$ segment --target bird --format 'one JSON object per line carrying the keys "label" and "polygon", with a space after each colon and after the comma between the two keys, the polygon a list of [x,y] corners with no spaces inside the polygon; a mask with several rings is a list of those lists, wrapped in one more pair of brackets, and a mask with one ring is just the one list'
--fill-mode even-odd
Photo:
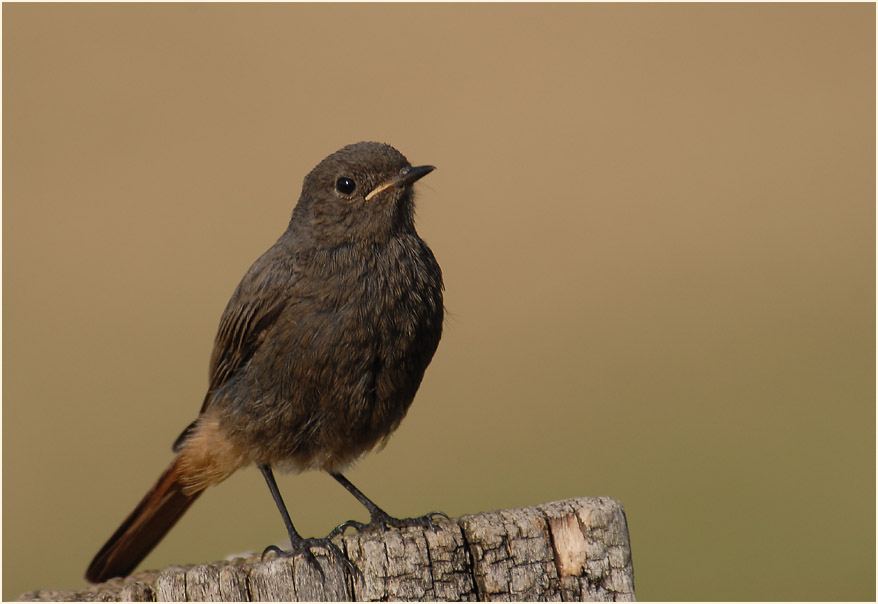
{"label": "bird", "polygon": [[[92,583],[130,574],[208,487],[219,483],[238,470],[254,464],[263,474],[291,541],[287,552],[270,545],[262,554],[305,555],[316,564],[310,548],[321,547],[340,554],[330,538],[349,528],[388,527],[414,522],[427,523],[440,511],[410,519],[393,518],[356,488],[341,472],[369,451],[384,444],[406,415],[441,339],[444,314],[442,271],[433,253],[414,228],[414,183],[436,169],[432,165],[413,166],[395,147],[379,142],[360,142],[346,146],[325,158],[307,175],[287,227],[274,244],[254,262],[235,289],[221,317],[210,360],[208,388],[198,416],[173,443],[174,460],[92,560],[84,576]],[[324,538],[303,538],[292,524],[272,470],[292,472],[326,471],[369,510],[370,523],[346,521]]]}

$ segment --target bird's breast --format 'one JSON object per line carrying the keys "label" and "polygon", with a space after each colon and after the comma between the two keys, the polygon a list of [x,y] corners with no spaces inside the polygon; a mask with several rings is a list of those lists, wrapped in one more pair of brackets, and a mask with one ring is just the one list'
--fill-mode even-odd
{"label": "bird's breast", "polygon": [[440,339],[443,313],[441,273],[427,246],[418,241],[357,254],[344,253],[314,267],[305,279],[299,279],[281,316],[266,334],[254,358],[236,384],[234,409],[239,420],[235,428],[243,440],[260,443],[263,458],[276,463],[286,460],[300,468],[339,469],[392,433],[407,412]]}

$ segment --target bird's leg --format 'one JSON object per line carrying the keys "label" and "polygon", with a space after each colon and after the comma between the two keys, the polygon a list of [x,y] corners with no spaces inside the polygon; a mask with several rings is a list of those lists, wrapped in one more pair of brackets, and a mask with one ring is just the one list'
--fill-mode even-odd
{"label": "bird's leg", "polygon": [[329,538],[303,538],[296,530],[280,493],[271,468],[268,464],[259,464],[259,468],[263,475],[277,507],[282,517],[290,539],[291,547],[290,551],[284,551],[274,545],[267,546],[262,554],[263,560],[268,552],[273,552],[280,556],[293,556],[299,554],[304,555],[307,561],[312,564],[325,580],[325,576],[322,568],[311,551],[311,547],[319,547],[328,551],[331,556],[336,556],[345,563],[346,569],[356,581],[357,576],[362,576],[359,570],[353,564]]}
{"label": "bird's leg", "polygon": [[389,515],[368,498],[347,479],[339,473],[330,473],[330,475],[355,497],[360,503],[366,507],[370,514],[370,520],[368,524],[350,520],[343,523],[330,532],[327,538],[331,538],[344,532],[347,528],[351,527],[358,531],[368,527],[379,527],[384,529],[392,527],[401,527],[415,525],[433,529],[433,516],[448,518],[443,512],[431,512],[423,516],[415,518],[396,518]]}

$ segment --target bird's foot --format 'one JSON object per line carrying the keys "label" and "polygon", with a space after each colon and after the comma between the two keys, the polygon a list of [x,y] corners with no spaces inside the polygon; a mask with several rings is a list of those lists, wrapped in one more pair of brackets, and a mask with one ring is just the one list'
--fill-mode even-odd
{"label": "bird's foot", "polygon": [[346,571],[355,582],[363,578],[361,571],[348,559],[335,543],[330,540],[331,536],[324,538],[300,538],[292,542],[289,550],[283,550],[274,545],[267,546],[262,554],[263,561],[266,555],[273,552],[279,557],[294,557],[298,555],[304,556],[306,561],[321,574],[321,578],[325,580],[325,573],[310,548],[320,548],[326,550],[331,558],[336,558],[342,561]]}
{"label": "bird's foot", "polygon": [[445,513],[438,511],[431,512],[422,516],[413,518],[399,518],[393,517],[382,510],[378,510],[373,513],[369,523],[364,523],[353,520],[347,521],[339,525],[328,534],[327,539],[343,534],[347,528],[353,528],[356,532],[360,532],[366,529],[376,528],[382,530],[386,530],[392,528],[401,528],[415,526],[419,526],[431,530],[435,528],[433,521],[434,516],[449,519]]}

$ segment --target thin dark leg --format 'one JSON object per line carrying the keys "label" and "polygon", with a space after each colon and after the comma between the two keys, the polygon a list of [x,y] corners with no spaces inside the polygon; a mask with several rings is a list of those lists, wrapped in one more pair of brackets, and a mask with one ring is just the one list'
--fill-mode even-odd
{"label": "thin dark leg", "polygon": [[401,519],[390,516],[367,497],[346,478],[339,473],[329,473],[338,482],[362,504],[366,507],[370,514],[370,522],[366,524],[351,520],[343,523],[330,532],[328,538],[343,533],[347,528],[351,527],[358,531],[368,527],[380,527],[384,528],[409,526],[414,525],[423,526],[430,529],[434,528],[432,522],[433,516],[439,516],[448,519],[447,515],[442,512],[432,512],[420,517]]}
{"label": "thin dark leg", "polygon": [[347,570],[355,581],[362,576],[360,572],[329,538],[320,539],[312,538],[305,539],[298,533],[293,524],[285,504],[280,493],[272,471],[269,465],[260,463],[259,468],[263,475],[276,505],[282,517],[291,542],[291,551],[285,552],[273,545],[267,547],[263,552],[263,558],[270,551],[282,556],[303,554],[306,558],[320,573],[325,578],[324,571],[311,551],[311,547],[320,547],[328,551],[332,555],[337,555],[345,564]]}
{"label": "thin dark leg", "polygon": [[362,504],[366,507],[372,517],[379,515],[388,515],[384,511],[367,497],[354,485],[345,477],[339,473],[331,473],[330,475],[338,482]]}
{"label": "thin dark leg", "polygon": [[264,477],[276,505],[282,517],[290,539],[291,544],[302,541],[302,538],[296,530],[291,520],[290,516],[280,493],[274,476],[270,466],[266,464],[262,464],[258,466]]}

